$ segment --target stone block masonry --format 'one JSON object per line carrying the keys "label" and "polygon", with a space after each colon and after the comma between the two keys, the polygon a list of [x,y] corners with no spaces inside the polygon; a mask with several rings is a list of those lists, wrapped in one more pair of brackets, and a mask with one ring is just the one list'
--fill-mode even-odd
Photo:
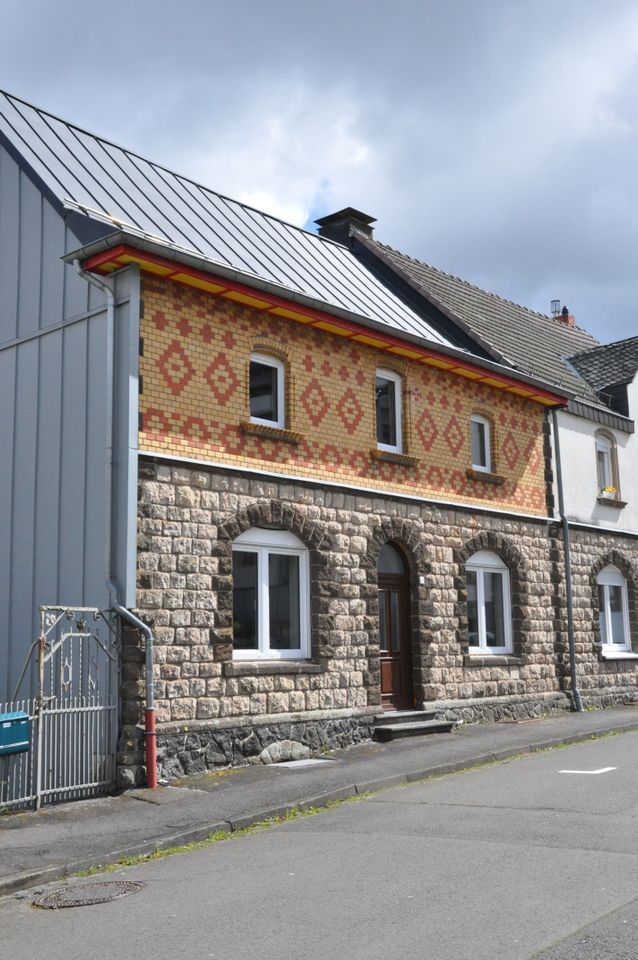
{"label": "stone block masonry", "polygon": [[[369,496],[312,483],[288,482],[214,468],[190,467],[148,457],[139,462],[138,612],[154,628],[157,717],[162,772],[166,777],[262,759],[273,742],[292,742],[314,751],[344,745],[369,736],[372,718],[380,709],[380,670],[378,636],[377,561],[382,544],[390,541],[400,546],[410,566],[412,658],[415,701],[459,719],[521,717],[570,707],[561,540],[555,524],[385,496]],[[233,660],[232,613],[232,542],[250,527],[276,528],[294,533],[310,551],[311,658],[299,661]],[[575,533],[573,552],[578,660],[586,702],[605,703],[635,699],[636,663],[601,661],[596,626],[595,566],[613,560],[635,578],[636,539]],[[511,571],[513,650],[509,656],[477,656],[469,648],[465,561],[479,549],[497,553]],[[142,656],[135,633],[124,636],[122,783],[142,780],[140,730],[143,689]],[[632,616],[635,623],[635,592],[631,589]]]}

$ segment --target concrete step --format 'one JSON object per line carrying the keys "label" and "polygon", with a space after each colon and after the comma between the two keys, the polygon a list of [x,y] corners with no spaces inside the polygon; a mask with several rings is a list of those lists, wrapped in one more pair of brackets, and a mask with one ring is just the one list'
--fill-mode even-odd
{"label": "concrete step", "polygon": [[455,725],[454,721],[438,720],[429,720],[406,723],[395,723],[376,725],[373,729],[374,739],[384,742],[405,737],[429,735],[439,733],[448,733]]}
{"label": "concrete step", "polygon": [[423,722],[432,720],[436,717],[436,712],[433,708],[432,710],[413,710],[387,711],[374,717],[374,722],[375,726],[415,722]]}

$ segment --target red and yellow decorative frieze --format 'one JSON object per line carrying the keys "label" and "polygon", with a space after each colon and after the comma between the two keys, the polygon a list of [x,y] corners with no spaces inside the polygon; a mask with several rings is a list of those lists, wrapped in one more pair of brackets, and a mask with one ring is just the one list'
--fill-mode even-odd
{"label": "red and yellow decorative frieze", "polygon": [[[171,455],[396,492],[482,504],[523,512],[545,513],[543,438],[544,406],[512,391],[418,361],[312,325],[229,298],[214,297],[199,289],[156,276],[144,276],[143,339],[140,449],[145,452]],[[251,352],[270,353],[284,361],[286,369],[286,429],[278,430],[250,425],[248,393],[249,359]],[[375,373],[379,366],[402,374],[405,442],[402,456],[380,454],[376,448],[375,403]],[[470,416],[478,411],[492,421],[494,476],[480,477],[470,471]]]}

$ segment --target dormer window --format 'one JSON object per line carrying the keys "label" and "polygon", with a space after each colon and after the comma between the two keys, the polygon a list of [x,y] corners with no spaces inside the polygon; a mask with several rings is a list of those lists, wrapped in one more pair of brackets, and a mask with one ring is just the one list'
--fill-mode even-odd
{"label": "dormer window", "polygon": [[488,419],[475,413],[471,418],[470,429],[471,449],[472,467],[474,470],[488,473],[492,472],[491,449],[491,438],[490,423]]}
{"label": "dormer window", "polygon": [[376,373],[375,387],[377,444],[379,450],[397,453],[402,453],[402,379],[400,375],[391,371],[379,369]]}
{"label": "dormer window", "polygon": [[250,419],[252,423],[284,429],[285,424],[284,366],[282,362],[272,357],[259,354],[251,354],[249,372]]}

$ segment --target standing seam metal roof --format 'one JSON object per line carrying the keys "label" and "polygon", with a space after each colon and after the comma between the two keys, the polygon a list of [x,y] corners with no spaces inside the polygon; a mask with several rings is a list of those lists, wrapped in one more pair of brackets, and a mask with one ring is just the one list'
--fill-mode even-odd
{"label": "standing seam metal roof", "polygon": [[211,261],[275,283],[287,289],[322,301],[329,312],[331,306],[347,310],[384,325],[393,333],[408,333],[452,348],[455,344],[389,291],[344,247],[221,195],[140,156],[43,111],[10,94],[0,91],[0,130],[33,169],[59,203],[92,210],[95,220],[105,222],[105,232],[126,223],[162,242],[190,250]]}

